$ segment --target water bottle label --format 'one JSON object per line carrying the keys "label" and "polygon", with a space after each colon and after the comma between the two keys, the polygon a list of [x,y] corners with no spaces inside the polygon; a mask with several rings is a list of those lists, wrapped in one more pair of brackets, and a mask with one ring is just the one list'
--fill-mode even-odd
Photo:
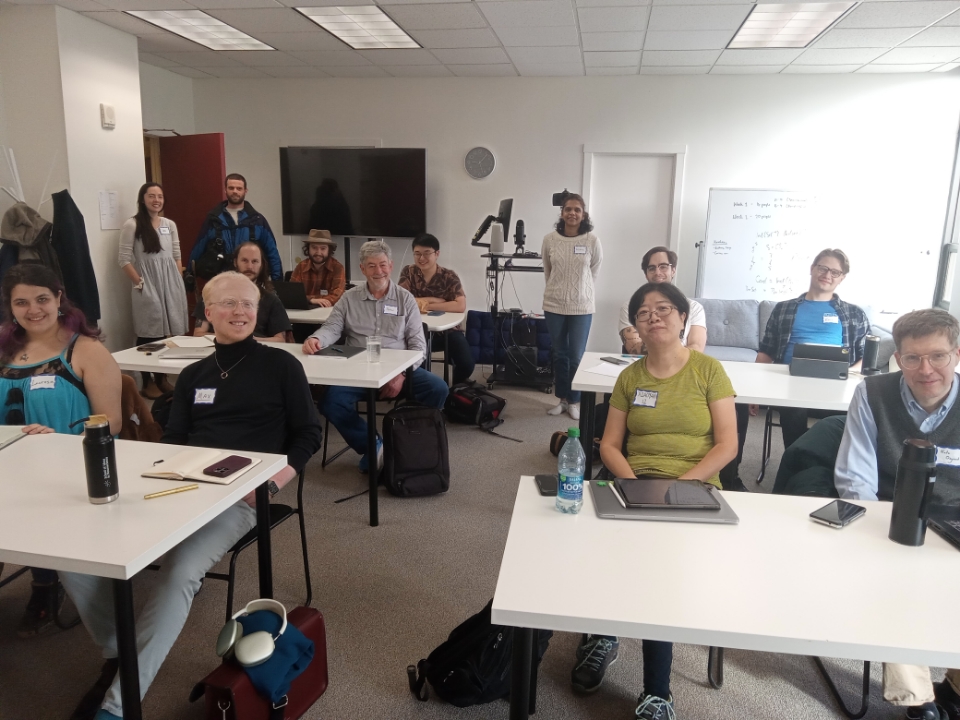
{"label": "water bottle label", "polygon": [[582,500],[583,486],[583,476],[574,476],[560,475],[558,493],[560,498],[567,501],[578,501]]}

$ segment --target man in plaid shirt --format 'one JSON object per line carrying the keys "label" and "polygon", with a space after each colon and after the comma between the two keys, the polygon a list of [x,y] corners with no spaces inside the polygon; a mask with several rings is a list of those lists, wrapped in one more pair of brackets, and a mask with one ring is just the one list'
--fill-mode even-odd
{"label": "man in plaid shirt", "polygon": [[[803,343],[816,343],[849,347],[851,366],[857,369],[861,363],[865,338],[869,331],[869,321],[861,308],[841,300],[835,292],[850,270],[849,260],[843,251],[836,249],[825,249],[818,254],[811,265],[809,290],[797,298],[781,302],[776,305],[768,321],[756,360],[760,363],[790,364],[795,345]],[[778,408],[785,449],[793,444],[807,429],[809,411],[803,408]],[[748,423],[748,407],[737,404],[738,430],[740,437],[740,455],[721,472],[721,480],[725,487],[743,486],[737,475]],[[756,406],[750,406],[749,414],[756,414]]]}

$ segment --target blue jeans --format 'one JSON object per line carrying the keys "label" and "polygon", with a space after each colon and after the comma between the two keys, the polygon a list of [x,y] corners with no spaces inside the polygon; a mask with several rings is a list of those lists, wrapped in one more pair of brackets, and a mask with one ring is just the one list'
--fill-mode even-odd
{"label": "blue jeans", "polygon": [[[356,403],[367,398],[368,389],[337,386],[329,386],[318,406],[319,410],[339,432],[350,447],[361,455],[367,454],[367,424],[365,418],[357,412]],[[429,407],[443,409],[448,392],[448,388],[442,378],[431,373],[422,368],[417,368],[413,373],[411,379],[414,397],[417,402]]]}
{"label": "blue jeans", "polygon": [[580,403],[580,392],[571,389],[572,380],[576,373],[586,346],[593,315],[562,315],[545,311],[545,317],[551,338],[554,374],[555,396],[572,403]]}

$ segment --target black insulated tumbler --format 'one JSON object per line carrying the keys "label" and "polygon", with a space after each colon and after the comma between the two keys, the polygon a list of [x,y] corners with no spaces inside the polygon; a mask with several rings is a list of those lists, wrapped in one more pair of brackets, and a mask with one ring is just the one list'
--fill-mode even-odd
{"label": "black insulated tumbler", "polygon": [[92,415],[84,421],[85,429],[83,443],[84,457],[89,501],[94,504],[105,504],[116,500],[119,494],[114,438],[110,432],[109,419],[104,415]]}
{"label": "black insulated tumbler", "polygon": [[873,335],[867,335],[865,339],[864,350],[861,368],[861,374],[865,376],[876,374],[881,370],[877,367],[878,363],[880,344],[880,337]]}
{"label": "black insulated tumbler", "polygon": [[902,452],[898,465],[889,533],[888,538],[900,544],[910,546],[922,546],[925,538],[927,508],[933,493],[936,476],[936,446],[927,441],[918,439],[908,439],[903,442]]}

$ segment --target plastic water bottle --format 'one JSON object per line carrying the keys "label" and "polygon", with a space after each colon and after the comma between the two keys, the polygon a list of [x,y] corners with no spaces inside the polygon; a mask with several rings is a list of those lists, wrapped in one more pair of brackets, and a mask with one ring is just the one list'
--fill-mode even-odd
{"label": "plastic water bottle", "polygon": [[583,502],[583,494],[585,463],[585,455],[579,439],[580,433],[579,428],[574,427],[568,430],[568,438],[559,454],[558,467],[559,480],[556,507],[561,513],[576,514],[580,512]]}

